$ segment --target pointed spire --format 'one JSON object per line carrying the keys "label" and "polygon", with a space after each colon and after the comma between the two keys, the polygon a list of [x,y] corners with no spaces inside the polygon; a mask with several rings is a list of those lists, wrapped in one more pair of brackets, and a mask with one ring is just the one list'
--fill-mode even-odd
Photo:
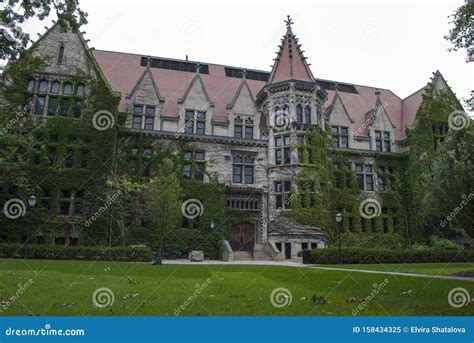
{"label": "pointed spire", "polygon": [[286,33],[281,41],[275,60],[268,82],[270,84],[289,80],[293,79],[298,80],[314,82],[315,80],[308,65],[301,49],[301,44],[298,43],[298,40],[292,31],[292,26],[294,22],[288,14],[287,20],[284,20],[286,27]]}

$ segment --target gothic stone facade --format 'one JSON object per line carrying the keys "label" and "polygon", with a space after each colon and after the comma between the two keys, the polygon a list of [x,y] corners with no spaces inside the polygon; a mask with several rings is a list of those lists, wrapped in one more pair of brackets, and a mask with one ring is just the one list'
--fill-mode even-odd
{"label": "gothic stone facade", "polygon": [[[344,150],[351,156],[346,167],[356,173],[359,191],[376,198],[384,190],[385,182],[374,170],[373,165],[378,155],[404,153],[405,129],[413,123],[416,111],[422,100],[423,88],[404,99],[385,89],[319,79],[313,76],[297,38],[293,33],[289,19],[272,71],[268,72],[212,64],[90,49],[80,33],[64,32],[56,25],[47,31],[31,48],[34,54],[48,60],[46,66],[35,72],[28,87],[33,97],[33,114],[47,118],[61,110],[56,94],[69,95],[73,90],[86,99],[91,95],[90,81],[103,77],[114,92],[120,96],[118,111],[126,115],[126,127],[130,130],[150,134],[158,141],[184,141],[193,143],[196,149],[184,157],[198,163],[183,166],[183,177],[209,182],[209,175],[216,175],[221,183],[229,185],[231,190],[227,195],[226,206],[246,212],[251,222],[229,226],[229,239],[225,244],[225,257],[232,260],[235,251],[251,251],[256,258],[270,255],[272,259],[295,258],[302,248],[325,248],[329,242],[321,228],[301,225],[278,215],[291,206],[290,191],[297,187],[293,181],[305,162],[297,146],[303,144],[303,135],[315,127],[333,131],[333,150]],[[388,225],[383,221],[383,231],[392,231],[395,224],[395,209],[386,217],[394,222]],[[79,74],[86,80],[83,84],[74,86],[68,81]],[[432,80],[440,87],[447,87],[442,76],[437,72]],[[353,222],[345,222],[345,226],[352,226]]]}

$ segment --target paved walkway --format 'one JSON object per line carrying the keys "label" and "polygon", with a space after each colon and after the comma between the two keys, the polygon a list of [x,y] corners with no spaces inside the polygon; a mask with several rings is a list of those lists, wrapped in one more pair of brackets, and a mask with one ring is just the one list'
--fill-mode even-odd
{"label": "paved walkway", "polygon": [[186,259],[180,259],[178,260],[163,260],[163,264],[176,265],[182,264],[191,265],[254,265],[277,266],[302,267],[322,270],[341,271],[357,272],[375,274],[380,274],[401,276],[430,278],[451,280],[466,281],[474,282],[474,278],[456,276],[446,275],[420,274],[407,272],[385,271],[356,269],[333,267],[325,267],[310,265],[305,265],[299,262],[287,261],[235,261],[229,262],[213,260],[206,260],[202,262],[192,262]]}
{"label": "paved walkway", "polygon": [[474,282],[474,278],[455,276],[447,275],[425,274],[420,274],[407,272],[383,271],[357,269],[331,267],[310,266],[310,268],[315,269],[323,270],[342,271],[359,272],[363,273],[378,274],[394,275],[401,276],[418,277],[431,278],[451,280],[468,281]]}
{"label": "paved walkway", "polygon": [[302,267],[306,267],[309,265],[303,265],[302,263],[290,261],[244,261],[246,260],[240,261],[234,261],[230,262],[214,260],[205,260],[202,262],[192,262],[186,259],[180,259],[178,260],[163,260],[163,264],[170,264],[177,265],[175,264],[210,265],[256,265],[279,266]]}

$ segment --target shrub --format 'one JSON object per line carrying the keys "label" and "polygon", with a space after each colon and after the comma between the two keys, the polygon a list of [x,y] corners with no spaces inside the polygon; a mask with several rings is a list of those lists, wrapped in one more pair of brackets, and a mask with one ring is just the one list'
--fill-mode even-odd
{"label": "shrub", "polygon": [[432,236],[430,240],[431,246],[433,249],[438,250],[462,250],[464,246],[455,243],[447,239],[440,238],[435,236]]}
{"label": "shrub", "polygon": [[[153,254],[149,247],[103,247],[93,246],[95,247],[81,246],[45,245],[30,244],[28,247],[29,252],[28,257],[35,259],[60,259],[67,260],[71,259],[82,260],[103,260],[148,262],[153,259]],[[2,243],[0,246],[0,257],[15,258],[22,258],[24,251],[24,245],[17,243]]]}
{"label": "shrub", "polygon": [[359,247],[363,248],[368,247],[383,247],[387,249],[399,249],[403,247],[404,241],[403,237],[396,233],[360,233],[344,232],[342,235],[342,245],[349,247]]}
{"label": "shrub", "polygon": [[[428,250],[402,249],[395,250],[383,249],[355,248],[344,248],[341,253],[341,259],[342,263],[350,264],[389,263],[424,263],[447,262],[466,262],[474,260],[474,249],[467,249],[462,251],[456,250],[436,250],[432,249]],[[310,259],[311,263],[320,264],[334,264],[338,263],[339,254],[337,248],[330,248],[326,249],[313,249],[310,253]]]}

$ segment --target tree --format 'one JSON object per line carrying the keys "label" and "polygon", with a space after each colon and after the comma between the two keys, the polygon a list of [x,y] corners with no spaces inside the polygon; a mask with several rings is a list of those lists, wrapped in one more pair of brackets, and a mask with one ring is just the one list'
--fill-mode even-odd
{"label": "tree", "polygon": [[472,176],[474,175],[474,127],[471,126],[459,131],[452,130],[447,134],[445,142],[440,147],[439,152],[432,165],[433,175],[429,189],[444,190],[442,191],[433,192],[430,205],[431,212],[436,214],[438,229],[437,235],[444,238],[457,238],[466,234],[474,238],[474,229],[472,225],[474,222],[474,180]]}
{"label": "tree", "polygon": [[445,39],[449,40],[455,46],[449,51],[453,50],[456,51],[460,49],[467,49],[467,53],[466,62],[474,62],[474,0],[466,0],[464,5],[461,6],[449,17],[453,19],[451,23],[455,26],[450,30],[449,35],[445,36]]}
{"label": "tree", "polygon": [[150,200],[149,205],[149,211],[151,226],[153,234],[157,236],[158,246],[156,247],[157,251],[157,257],[154,264],[161,264],[163,244],[167,236],[170,235],[172,230],[176,230],[179,226],[182,217],[181,208],[181,201],[182,191],[180,185],[178,174],[173,162],[170,158],[164,158],[159,167],[159,172],[157,177],[151,179],[148,192]]}
{"label": "tree", "polygon": [[79,0],[8,0],[0,4],[0,33],[3,37],[0,40],[0,60],[16,59],[26,48],[30,40],[28,35],[22,31],[21,25],[29,19],[35,17],[41,20],[45,19],[54,11],[57,16],[58,24],[65,29],[69,28],[74,32],[78,32],[81,25],[87,24],[87,14],[79,8]]}

